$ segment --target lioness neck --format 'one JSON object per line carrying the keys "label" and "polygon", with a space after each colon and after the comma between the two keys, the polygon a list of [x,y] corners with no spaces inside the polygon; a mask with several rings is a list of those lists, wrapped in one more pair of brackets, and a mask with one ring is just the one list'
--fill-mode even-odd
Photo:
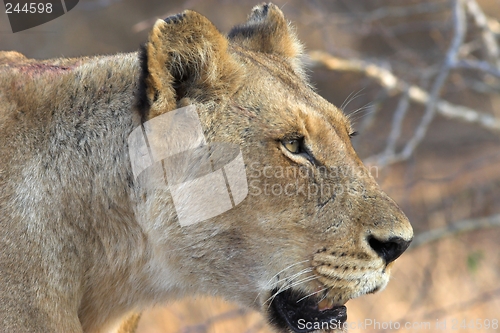
{"label": "lioness neck", "polygon": [[[3,88],[0,95],[0,140],[9,144],[0,148],[3,159],[0,163],[0,190],[6,199],[1,210],[6,212],[0,222],[17,224],[14,229],[26,243],[24,248],[30,248],[30,242],[45,243],[46,253],[27,253],[5,250],[1,254],[17,264],[25,264],[32,271],[34,267],[50,276],[53,286],[67,285],[67,294],[51,289],[51,285],[39,285],[40,289],[51,293],[50,297],[67,297],[47,305],[47,312],[52,304],[66,304],[67,308],[60,311],[69,315],[77,311],[85,332],[96,330],[111,319],[131,309],[149,297],[143,291],[151,289],[144,268],[150,260],[149,240],[135,217],[132,196],[132,174],[128,156],[127,139],[132,130],[140,124],[140,117],[133,109],[139,71],[137,53],[105,57],[39,61],[24,59],[6,60],[7,64],[0,67],[0,83]],[[27,297],[37,297],[35,291],[26,290]],[[58,281],[65,276],[75,277],[72,281]],[[49,94],[52,98],[32,97]],[[54,261],[65,265],[51,265]]]}

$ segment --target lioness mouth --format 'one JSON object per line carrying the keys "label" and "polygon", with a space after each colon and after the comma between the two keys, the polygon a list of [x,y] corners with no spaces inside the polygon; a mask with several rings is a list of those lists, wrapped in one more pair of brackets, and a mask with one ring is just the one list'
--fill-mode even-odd
{"label": "lioness mouth", "polygon": [[[284,331],[290,329],[294,332],[299,333],[311,332],[317,330],[315,327],[320,327],[337,325],[339,328],[347,319],[347,310],[345,306],[341,305],[328,307],[320,306],[320,300],[316,297],[307,297],[299,292],[287,290],[276,295],[271,304],[270,310],[271,322]],[[277,290],[274,290],[272,294],[276,294]]]}

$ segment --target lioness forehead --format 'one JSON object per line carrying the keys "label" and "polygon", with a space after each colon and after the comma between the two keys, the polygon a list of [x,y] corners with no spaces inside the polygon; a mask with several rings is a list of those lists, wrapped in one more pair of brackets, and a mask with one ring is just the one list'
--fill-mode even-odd
{"label": "lioness forehead", "polygon": [[349,136],[353,131],[349,120],[342,110],[327,101],[315,92],[305,77],[297,74],[295,70],[282,58],[265,54],[255,54],[250,51],[242,50],[239,54],[244,59],[246,75],[250,76],[244,81],[235,97],[235,101],[241,109],[249,110],[254,116],[248,126],[259,129],[251,134],[255,141],[270,140],[276,140],[280,141],[298,139],[303,141],[310,151],[310,154],[319,165],[332,166],[336,163],[346,154],[353,154]]}
{"label": "lioness forehead", "polygon": [[[332,130],[340,134],[348,134],[352,132],[352,127],[349,119],[342,110],[327,101],[315,92],[309,81],[304,76],[298,75],[284,59],[271,55],[239,49],[237,54],[243,58],[249,79],[243,80],[244,87],[240,90],[247,90],[254,100],[246,101],[247,106],[255,106],[256,111],[278,132],[284,131],[301,133],[304,135],[309,132],[328,131]],[[262,109],[270,109],[271,112],[260,112]]]}

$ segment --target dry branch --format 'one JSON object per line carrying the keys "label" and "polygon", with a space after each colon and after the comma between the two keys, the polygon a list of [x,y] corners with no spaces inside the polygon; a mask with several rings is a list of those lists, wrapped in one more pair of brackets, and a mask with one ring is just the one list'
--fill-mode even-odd
{"label": "dry branch", "polygon": [[498,227],[500,227],[500,214],[486,217],[474,219],[468,219],[453,223],[445,227],[421,233],[415,237],[409,249],[415,249],[429,243],[435,242],[444,238],[467,232],[483,229]]}
{"label": "dry branch", "polygon": [[454,67],[459,68],[474,69],[497,77],[500,78],[500,69],[493,66],[487,62],[485,61],[463,60],[458,61]]}
{"label": "dry branch", "polygon": [[387,139],[386,149],[382,154],[379,159],[379,163],[381,167],[387,165],[389,161],[394,159],[396,155],[396,145],[401,133],[403,122],[404,119],[410,106],[409,100],[409,96],[408,91],[404,92],[399,101],[394,114],[392,123],[391,130]]}
{"label": "dry branch", "polygon": [[456,64],[460,47],[463,43],[467,29],[466,26],[466,20],[462,2],[461,0],[455,0],[453,4],[453,17],[454,35],[450,46],[447,52],[445,60],[438,73],[431,90],[428,103],[426,105],[425,111],[421,121],[417,128],[413,137],[409,140],[400,154],[400,156],[396,156],[394,160],[405,160],[409,158],[424,138],[431,123],[434,118],[437,104],[441,90],[448,77],[450,71]]}
{"label": "dry branch", "polygon": [[[333,56],[323,51],[309,51],[309,62],[311,67],[323,67],[333,71],[361,73],[375,80],[391,93],[401,93],[408,90],[408,94],[411,101],[418,104],[425,105],[429,102],[430,98],[429,93],[417,85],[413,85],[408,83],[394,75],[391,71],[368,61],[353,59],[346,59]],[[444,100],[439,99],[436,104],[436,109],[439,114],[445,117],[479,125],[487,129],[500,132],[500,120],[491,115],[473,109],[465,106],[453,104]]]}
{"label": "dry branch", "polygon": [[472,16],[476,25],[482,30],[482,38],[486,48],[489,58],[494,63],[497,68],[500,67],[500,50],[496,38],[495,34],[490,27],[489,20],[479,5],[475,0],[466,0],[466,6],[467,10]]}

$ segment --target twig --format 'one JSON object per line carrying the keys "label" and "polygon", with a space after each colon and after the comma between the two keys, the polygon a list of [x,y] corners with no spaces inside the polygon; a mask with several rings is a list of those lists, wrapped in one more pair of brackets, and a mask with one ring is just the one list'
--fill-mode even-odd
{"label": "twig", "polygon": [[428,312],[421,317],[424,319],[429,319],[442,318],[450,315],[451,314],[460,312],[469,309],[474,306],[479,304],[483,304],[490,301],[494,300],[500,296],[500,288],[495,289],[484,292],[473,298],[465,302],[460,303],[438,309],[433,310]]}
{"label": "twig", "polygon": [[450,71],[457,61],[459,49],[464,40],[466,31],[466,19],[463,7],[462,0],[455,0],[453,4],[453,16],[454,36],[450,46],[446,55],[445,61],[440,70],[431,90],[429,100],[426,106],[425,112],[420,123],[415,132],[414,136],[409,140],[397,159],[405,160],[409,158],[424,138],[430,124],[434,118],[437,104],[441,89],[448,77]]}
{"label": "twig", "polygon": [[[495,165],[500,164],[500,152],[496,152],[470,161],[463,166],[459,169],[452,173],[448,173],[446,176],[434,178],[428,177],[421,177],[412,179],[412,180],[404,185],[405,190],[409,191],[416,186],[423,183],[437,184],[444,183],[452,182],[468,173],[475,172],[485,167],[485,165]],[[500,180],[497,180],[498,184],[500,184]],[[492,182],[491,185],[492,185],[496,182]]]}
{"label": "twig", "polygon": [[[430,99],[429,93],[417,85],[412,85],[398,78],[389,70],[367,61],[355,59],[345,59],[333,56],[323,51],[311,51],[308,53],[310,67],[324,67],[331,70],[345,72],[355,72],[362,73],[376,80],[390,93],[400,93],[408,90],[410,101],[426,106]],[[438,100],[436,104],[436,109],[439,114],[448,118],[476,124],[488,129],[496,131],[500,131],[500,120],[486,113],[480,112],[465,106],[453,104],[443,100]]]}
{"label": "twig", "polygon": [[[497,299],[500,295],[500,288],[495,289],[487,291],[465,302],[450,305],[450,306],[440,308],[429,311],[420,316],[412,315],[403,317],[398,319],[397,322],[416,322],[416,318],[420,318],[417,320],[434,320],[437,318],[446,318],[447,316],[467,310],[474,306],[488,302]],[[376,332],[382,332],[381,330]]]}
{"label": "twig", "polygon": [[496,40],[496,36],[490,28],[489,20],[484,13],[481,8],[475,0],[466,0],[466,6],[467,10],[473,18],[475,23],[482,31],[482,38],[486,48],[488,55],[490,59],[495,65],[498,69],[500,66],[500,50],[498,44]]}
{"label": "twig", "polygon": [[424,232],[414,237],[410,249],[415,249],[423,245],[440,240],[444,238],[456,235],[462,233],[483,229],[498,227],[500,227],[500,214],[476,219],[468,219],[453,223],[445,227]]}
{"label": "twig", "polygon": [[360,13],[354,12],[353,14],[360,17],[364,22],[379,20],[388,17],[402,17],[421,14],[442,11],[446,6],[446,2],[439,2],[435,3],[429,2],[419,3],[415,5],[403,6],[392,6],[394,7],[383,6],[383,7],[370,12],[366,12]]}
{"label": "twig", "polygon": [[460,68],[475,69],[497,77],[500,78],[500,69],[493,66],[492,65],[485,61],[464,60],[460,60],[455,64],[455,68]]}
{"label": "twig", "polygon": [[495,37],[496,36],[500,35],[500,22],[497,20],[490,17],[487,17],[487,24],[489,29],[492,33]]}
{"label": "twig", "polygon": [[446,6],[446,1],[434,3],[435,2],[428,2],[414,5],[398,6],[381,6],[381,8],[369,11],[359,9],[361,6],[353,6],[352,2],[346,1],[342,2],[351,10],[349,12],[342,15],[336,15],[332,14],[323,6],[321,2],[315,1],[307,1],[308,6],[314,13],[314,17],[318,16],[322,17],[322,21],[335,22],[335,24],[346,24],[351,23],[354,21],[365,25],[386,18],[398,18],[437,12],[442,11]]}
{"label": "twig", "polygon": [[401,133],[401,128],[406,114],[408,110],[410,105],[409,100],[409,95],[407,90],[401,97],[400,99],[393,117],[391,131],[388,137],[385,151],[384,151],[379,159],[379,163],[381,167],[385,166],[387,164],[388,160],[393,159],[396,154],[396,145]]}

